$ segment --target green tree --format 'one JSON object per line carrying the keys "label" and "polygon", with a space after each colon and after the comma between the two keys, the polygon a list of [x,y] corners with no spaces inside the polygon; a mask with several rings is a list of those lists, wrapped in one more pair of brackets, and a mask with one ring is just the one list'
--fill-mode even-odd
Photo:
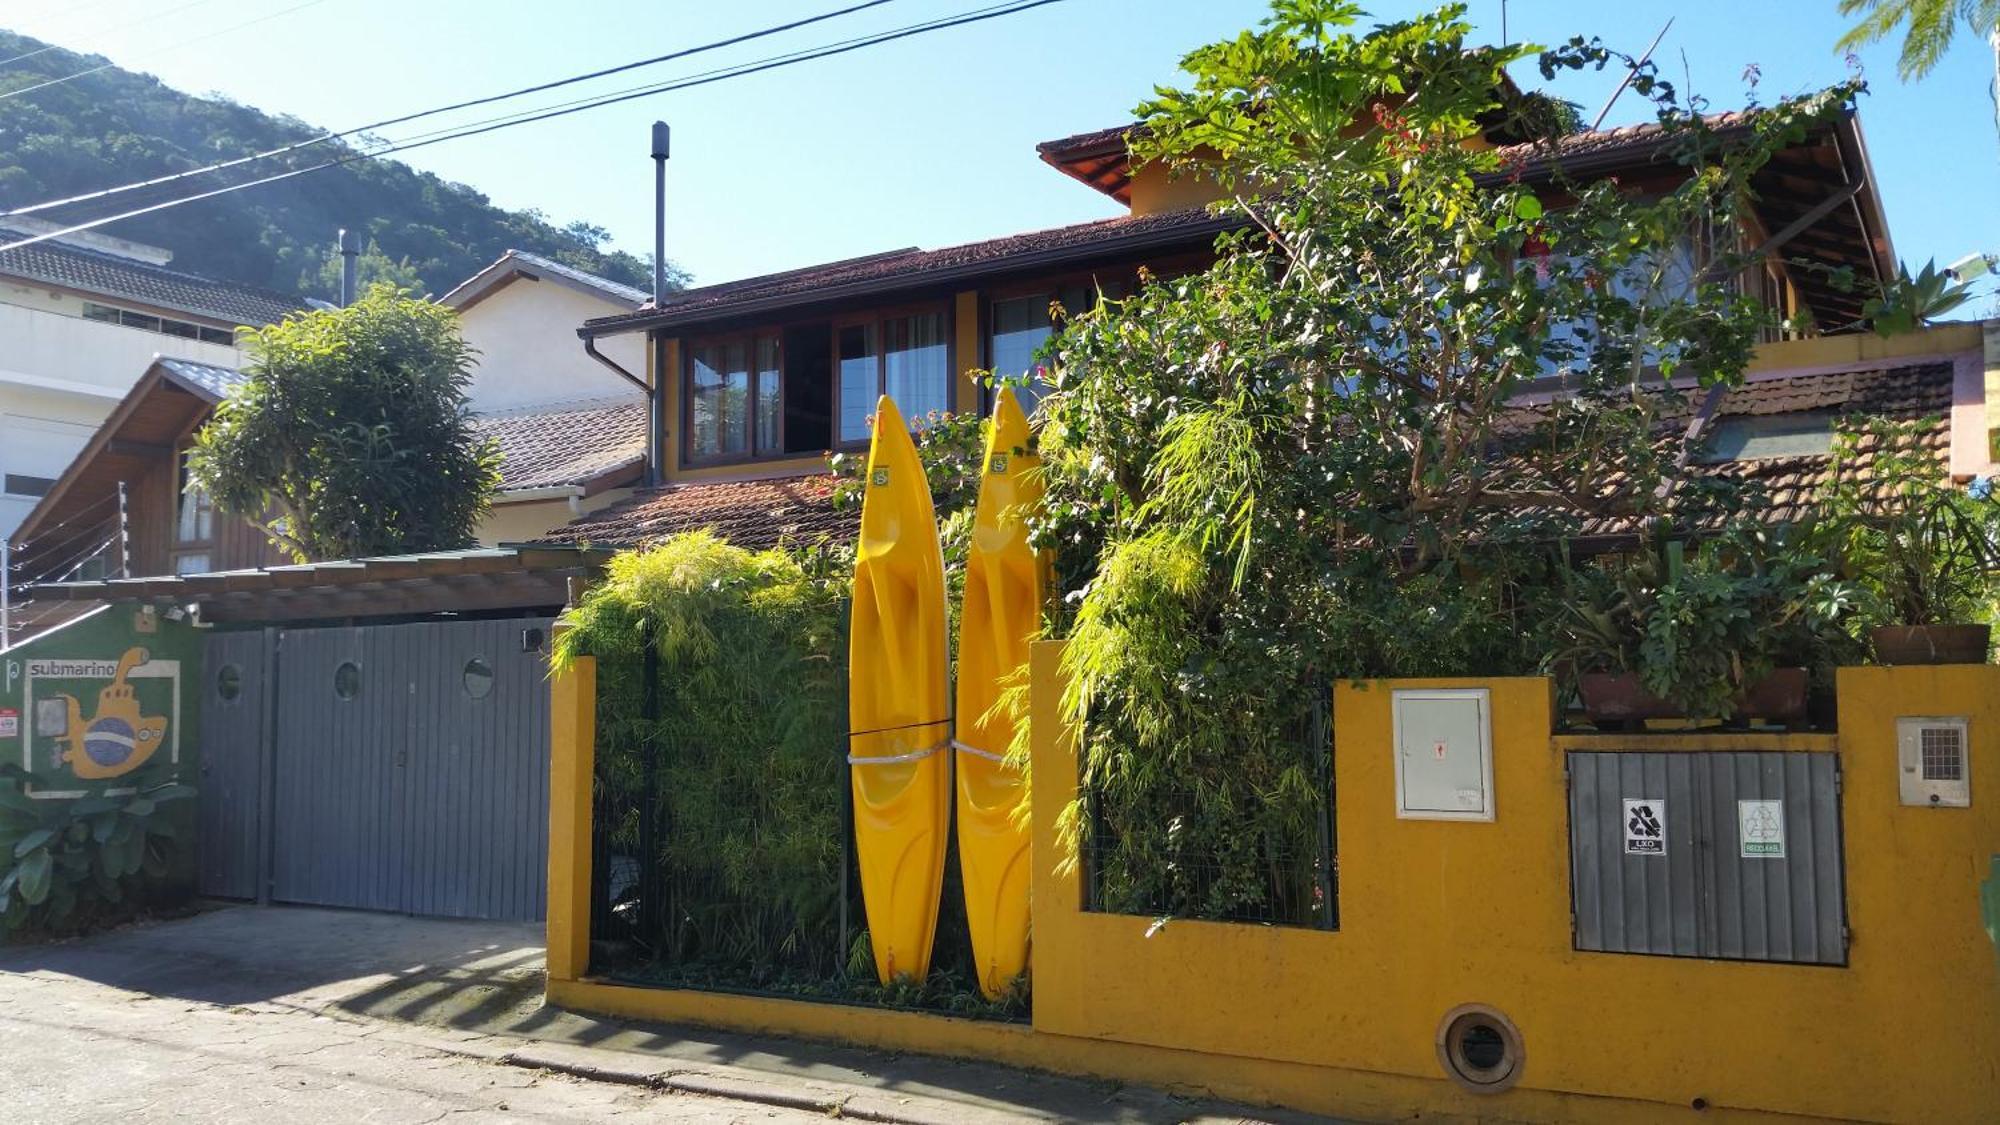
{"label": "green tree", "polygon": [[190,474],[222,510],[263,527],[271,541],[301,561],[458,548],[470,545],[498,482],[499,449],[473,430],[466,398],[473,352],[461,339],[453,311],[378,284],[347,308],[300,314],[247,337],[249,380],[199,432],[190,459]]}
{"label": "green tree", "polygon": [[[1068,809],[1064,828],[1093,838],[1100,887],[1119,908],[1212,916],[1307,917],[1312,909],[1325,749],[1304,735],[1330,680],[1352,676],[1527,672],[1540,653],[1522,639],[1543,624],[1508,595],[1535,583],[1550,540],[1590,526],[1676,517],[1700,500],[1666,419],[1694,405],[1660,375],[1706,390],[1735,384],[1774,314],[1731,282],[1766,250],[1734,235],[1751,178],[1773,153],[1846,108],[1858,87],[1844,86],[1758,110],[1740,135],[1720,136],[1655,71],[1579,38],[1538,58],[1546,79],[1580,68],[1631,67],[1633,92],[1653,101],[1679,181],[1644,194],[1563,171],[1559,116],[1513,96],[1503,70],[1529,50],[1472,47],[1459,5],[1359,32],[1360,9],[1336,0],[1277,0],[1264,27],[1189,54],[1187,81],[1142,105],[1135,155],[1222,181],[1245,232],[1224,238],[1218,263],[1077,317],[1055,341],[1041,437],[1049,509],[1037,535],[1057,555],[1069,696],[1092,818]],[[1574,393],[1524,410],[1521,393],[1554,374]],[[1535,144],[1502,149],[1464,143],[1496,128]]]}
{"label": "green tree", "polygon": [[1836,48],[1845,51],[1884,40],[1901,28],[1904,38],[1897,65],[1898,76],[1907,81],[1924,78],[1936,67],[1954,40],[1961,21],[1969,30],[1988,39],[1995,55],[1995,83],[1992,90],[1996,107],[1996,128],[2000,128],[2000,0],[1840,0],[1839,11],[1842,16],[1863,16],[1836,44]]}

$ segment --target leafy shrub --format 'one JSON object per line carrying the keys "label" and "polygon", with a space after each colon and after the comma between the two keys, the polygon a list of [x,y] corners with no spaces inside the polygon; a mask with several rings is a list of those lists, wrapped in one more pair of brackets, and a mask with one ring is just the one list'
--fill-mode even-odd
{"label": "leafy shrub", "polygon": [[[838,552],[747,552],[702,532],[673,537],[650,549],[614,556],[604,581],[590,590],[571,613],[553,654],[559,668],[584,651],[600,657],[597,771],[599,830],[616,881],[637,941],[659,962],[724,968],[738,985],[762,984],[786,975],[832,976],[845,966],[839,933],[846,728],[846,604],[848,572]],[[649,638],[658,651],[657,719],[643,716],[645,648]],[[642,854],[642,816],[657,816],[653,854]],[[649,887],[656,897],[642,912],[636,905]]]}
{"label": "leafy shrub", "polygon": [[1810,526],[1774,529],[1742,524],[1694,544],[1659,529],[1641,550],[1565,570],[1542,609],[1552,623],[1543,667],[1567,679],[1579,673],[1634,672],[1646,690],[1696,717],[1728,717],[1741,694],[1778,667],[1806,667],[1823,680],[1833,665],[1860,653],[1846,626],[1862,600],[1859,588],[1839,577],[1835,561],[1814,550],[1818,533]]}
{"label": "leafy shrub", "polygon": [[1867,607],[1872,623],[1917,626],[1976,623],[1990,618],[2000,581],[2000,500],[1994,497],[1990,479],[1963,490],[1953,484],[1932,445],[1941,424],[1936,418],[1904,422],[1878,418],[1853,421],[1836,432],[1825,506],[1830,531],[1846,571],[1868,596]]}
{"label": "leafy shrub", "polygon": [[175,881],[181,867],[185,818],[173,815],[195,789],[172,780],[172,766],[149,766],[132,775],[136,793],[55,800],[29,798],[22,790],[27,784],[46,788],[49,780],[15,766],[0,768],[0,927],[9,932],[80,932],[161,904],[189,890]]}

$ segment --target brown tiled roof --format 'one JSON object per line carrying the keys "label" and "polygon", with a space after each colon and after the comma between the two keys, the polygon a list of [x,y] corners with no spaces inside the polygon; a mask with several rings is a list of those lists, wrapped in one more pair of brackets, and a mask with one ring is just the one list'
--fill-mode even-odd
{"label": "brown tiled roof", "polygon": [[[637,548],[678,533],[708,528],[736,545],[759,550],[785,541],[808,542],[824,537],[843,542],[854,537],[858,515],[833,510],[830,475],[773,480],[684,484],[642,491],[548,534],[539,542]],[[1947,414],[1951,405],[1953,370],[1950,362],[1869,365],[1849,371],[1757,378],[1727,393],[1713,418],[1823,413],[1914,419]],[[1738,460],[1696,468],[1697,475],[1741,480],[1760,489],[1759,509],[1774,523],[1803,517],[1826,481],[1827,456],[1787,456]],[[1631,532],[1628,520],[1595,520],[1580,529],[1585,536],[1615,536]],[[1926,439],[1942,461],[1948,459],[1948,433],[1942,426]],[[1682,413],[1663,428],[1676,438],[1688,415]]]}
{"label": "brown tiled roof", "polygon": [[484,416],[475,421],[480,434],[498,439],[503,457],[501,468],[503,492],[566,486],[611,487],[634,480],[643,468],[647,433],[647,410],[644,400],[562,407]]}
{"label": "brown tiled roof", "polygon": [[[1871,416],[1907,421],[1934,417],[1947,419],[1952,401],[1954,371],[1951,362],[1923,362],[1862,367],[1846,371],[1754,379],[1725,394],[1707,428],[1724,419],[1802,414],[1831,414],[1842,417]],[[1740,459],[1695,466],[1695,476],[1739,482],[1750,487],[1756,515],[1773,524],[1795,522],[1809,515],[1828,481],[1830,458],[1824,455],[1794,455]],[[1942,465],[1949,463],[1949,427],[1947,422],[1932,429],[1923,440]],[[1585,527],[1585,535],[1614,535],[1630,531],[1627,521],[1602,520]],[[1687,415],[1669,421],[1667,428],[1678,438]],[[1864,443],[1863,456],[1856,469],[1866,480],[1868,447]]]}
{"label": "brown tiled roof", "polygon": [[1211,214],[1203,207],[1138,216],[1125,216],[1029,232],[934,250],[907,249],[682,291],[657,308],[650,306],[629,314],[586,321],[584,335],[649,326],[688,324],[802,303],[891,290],[913,288],[1055,264],[1074,258],[1158,249],[1164,246],[1205,246],[1214,234],[1241,221]]}
{"label": "brown tiled roof", "polygon": [[[1623,161],[1636,161],[1651,157],[1669,141],[1669,134],[1658,122],[1651,122],[1598,130],[1585,130],[1563,136],[1550,143],[1516,143],[1496,145],[1495,150],[1506,167],[1521,166],[1528,174],[1560,160],[1608,158]],[[1131,123],[1077,134],[1037,144],[1037,154],[1046,163],[1118,200],[1130,203],[1128,136],[1147,131],[1143,123]],[[1748,126],[1751,118],[1745,110],[1711,114],[1703,119],[1709,129],[1725,134]]]}
{"label": "brown tiled roof", "polygon": [[756,551],[784,542],[812,542],[823,537],[838,541],[851,540],[858,526],[858,513],[836,512],[831,501],[832,477],[825,475],[770,480],[682,484],[641,491],[545,535],[539,542],[637,548],[678,533],[708,529],[735,545]]}

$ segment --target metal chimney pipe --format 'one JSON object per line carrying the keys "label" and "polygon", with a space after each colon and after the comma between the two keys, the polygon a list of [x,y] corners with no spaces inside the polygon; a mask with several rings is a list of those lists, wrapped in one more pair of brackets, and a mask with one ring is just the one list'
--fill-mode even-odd
{"label": "metal chimney pipe", "polygon": [[670,126],[663,121],[655,121],[651,131],[651,156],[655,164],[655,230],[653,271],[654,279],[653,292],[655,307],[659,306],[666,294],[665,239],[664,223],[665,206],[666,164],[669,157],[670,141]]}
{"label": "metal chimney pipe", "polygon": [[351,305],[355,299],[358,249],[358,241],[350,231],[343,228],[338,231],[337,248],[342,259],[340,276],[339,305],[344,308]]}
{"label": "metal chimney pipe", "polygon": [[[661,307],[667,292],[665,254],[665,212],[666,166],[670,150],[670,127],[663,121],[656,121],[651,128],[651,157],[655,165],[655,230],[653,264],[653,301],[655,309]],[[648,336],[648,345],[652,355],[652,373],[649,411],[648,482],[656,486],[665,483],[664,469],[667,462],[667,408],[664,392],[669,374],[664,369],[664,357],[657,336]]]}

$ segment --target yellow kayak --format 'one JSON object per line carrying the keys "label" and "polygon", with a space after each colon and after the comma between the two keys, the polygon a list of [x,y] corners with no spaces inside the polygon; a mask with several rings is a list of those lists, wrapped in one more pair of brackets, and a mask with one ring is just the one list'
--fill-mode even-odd
{"label": "yellow kayak", "polygon": [[1027,517],[1039,506],[1043,492],[1038,457],[1028,452],[1029,425],[1010,388],[1000,389],[990,424],[965,579],[956,686],[957,837],[968,921],[980,989],[988,999],[997,999],[1026,968],[1029,942],[1029,835],[1015,815],[1025,795],[1022,776],[1001,760],[1013,740],[1016,725],[1009,714],[989,714],[1003,690],[1029,660],[1029,646],[1038,631],[1045,588],[1045,562],[1028,543]]}
{"label": "yellow kayak", "polygon": [[923,979],[931,961],[949,828],[951,771],[945,576],[934,512],[921,463],[904,418],[886,395],[877,405],[857,547],[850,644],[850,770],[859,868],[872,947],[880,980],[886,985],[898,977]]}

